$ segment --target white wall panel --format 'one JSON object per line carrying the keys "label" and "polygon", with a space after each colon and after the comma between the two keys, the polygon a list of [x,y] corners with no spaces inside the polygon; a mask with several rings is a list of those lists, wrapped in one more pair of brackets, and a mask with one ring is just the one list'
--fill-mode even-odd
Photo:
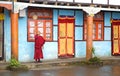
{"label": "white wall panel", "polygon": [[58,0],[59,3],[59,1],[64,2],[73,2],[73,0]]}
{"label": "white wall panel", "polygon": [[120,0],[109,0],[109,4],[112,5],[120,5]]}
{"label": "white wall panel", "polygon": [[91,0],[75,0],[75,2],[80,3],[91,3]]}
{"label": "white wall panel", "polygon": [[93,0],[93,3],[98,4],[107,4],[108,2],[108,0]]}

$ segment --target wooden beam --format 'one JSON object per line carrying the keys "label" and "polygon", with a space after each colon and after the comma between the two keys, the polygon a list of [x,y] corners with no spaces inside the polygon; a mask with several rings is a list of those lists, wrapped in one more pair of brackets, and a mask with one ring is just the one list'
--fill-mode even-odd
{"label": "wooden beam", "polygon": [[90,60],[88,59],[92,58],[92,49],[93,45],[92,47],[93,39],[93,16],[89,15],[88,17],[87,15],[87,36],[86,49],[86,60]]}
{"label": "wooden beam", "polygon": [[13,57],[18,60],[18,13],[15,13],[11,12],[11,53],[12,57]]}

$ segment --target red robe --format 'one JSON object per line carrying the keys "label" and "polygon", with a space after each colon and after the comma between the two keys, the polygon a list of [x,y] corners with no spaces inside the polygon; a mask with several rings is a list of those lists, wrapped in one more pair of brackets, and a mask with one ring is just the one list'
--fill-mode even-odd
{"label": "red robe", "polygon": [[34,57],[35,61],[37,59],[43,58],[42,47],[45,42],[45,41],[42,36],[35,35],[35,44],[34,48],[35,46]]}

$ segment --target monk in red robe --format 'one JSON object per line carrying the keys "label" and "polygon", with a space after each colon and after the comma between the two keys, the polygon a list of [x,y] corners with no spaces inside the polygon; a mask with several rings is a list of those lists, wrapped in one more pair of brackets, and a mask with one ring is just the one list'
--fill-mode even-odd
{"label": "monk in red robe", "polygon": [[41,34],[39,33],[35,35],[35,45],[34,58],[37,62],[41,62],[40,59],[43,58],[42,47],[44,45],[45,41],[43,37],[39,35]]}

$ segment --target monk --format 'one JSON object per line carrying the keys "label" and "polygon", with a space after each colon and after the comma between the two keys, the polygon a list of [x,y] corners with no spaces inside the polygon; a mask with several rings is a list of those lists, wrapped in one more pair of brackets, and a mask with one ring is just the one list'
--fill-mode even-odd
{"label": "monk", "polygon": [[34,54],[34,58],[36,62],[42,62],[39,60],[43,58],[42,47],[44,45],[45,41],[43,37],[41,35],[40,37],[40,32],[38,32],[35,36],[35,44],[34,48],[35,48]]}

